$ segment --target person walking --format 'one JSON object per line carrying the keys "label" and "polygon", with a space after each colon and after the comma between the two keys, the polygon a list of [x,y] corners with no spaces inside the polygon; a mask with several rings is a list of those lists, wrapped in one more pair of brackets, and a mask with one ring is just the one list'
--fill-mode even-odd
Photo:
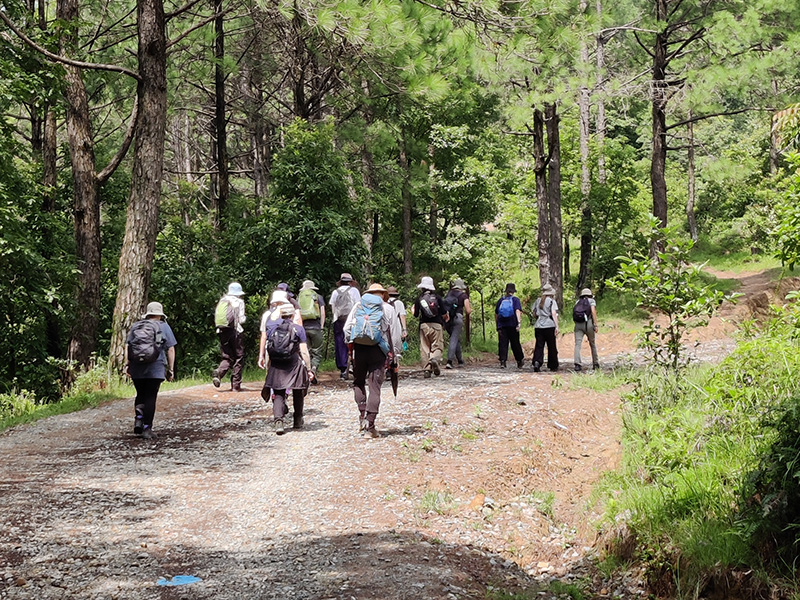
{"label": "person walking", "polygon": [[294,322],[295,308],[291,303],[287,302],[279,305],[276,311],[280,317],[276,319],[266,319],[266,330],[262,335],[262,341],[260,345],[258,363],[261,368],[268,369],[261,394],[266,402],[272,395],[273,405],[274,428],[277,435],[285,434],[284,418],[288,411],[286,402],[287,390],[291,390],[293,402],[293,429],[302,429],[304,425],[304,399],[309,383],[308,372],[310,361],[304,328]]}
{"label": "person walking", "polygon": [[392,341],[399,338],[395,330],[397,326],[393,309],[388,303],[388,291],[378,283],[373,283],[347,316],[344,326],[344,333],[353,351],[353,382],[354,396],[359,412],[359,431],[371,438],[378,438],[382,435],[376,430],[375,421],[380,408],[381,396],[381,387],[385,379],[387,365],[392,359],[394,354],[400,350]]}
{"label": "person walking", "polygon": [[217,368],[212,371],[212,382],[215,387],[220,388],[221,380],[230,369],[231,373],[231,390],[240,393],[244,361],[243,329],[242,324],[246,321],[245,310],[245,304],[241,297],[245,295],[239,282],[231,282],[228,287],[227,293],[218,302],[215,312],[215,319],[216,331],[220,344],[222,359]]}
{"label": "person walking", "polygon": [[431,378],[431,371],[437,376],[441,375],[440,365],[442,358],[444,332],[444,324],[450,319],[443,300],[435,291],[435,286],[432,278],[424,276],[416,287],[422,291],[412,308],[412,314],[419,319],[419,332],[421,360],[423,365],[425,378]]}
{"label": "person walking", "polygon": [[344,380],[348,379],[348,346],[344,334],[344,324],[353,307],[360,302],[361,296],[358,290],[354,285],[354,281],[351,273],[342,273],[336,287],[330,298],[330,303],[333,313],[333,325],[336,365],[340,372],[340,378]]}
{"label": "person walking", "polygon": [[515,283],[508,283],[505,288],[504,295],[496,302],[495,311],[496,327],[498,334],[498,356],[501,368],[506,368],[508,355],[508,349],[510,345],[519,369],[524,366],[524,352],[520,343],[520,331],[522,319],[521,304],[519,298],[515,296],[516,288]]}
{"label": "person walking", "polygon": [[596,308],[596,302],[590,289],[586,288],[581,290],[580,295],[573,308],[574,334],[575,345],[574,352],[574,367],[576,371],[582,371],[581,348],[584,336],[586,336],[590,347],[592,358],[592,367],[594,371],[600,368],[596,344],[596,334],[598,330],[598,324]]}
{"label": "person walking", "polygon": [[311,367],[309,374],[311,384],[317,385],[317,373],[322,360],[325,318],[325,301],[322,295],[318,294],[318,289],[312,280],[305,280],[302,285],[297,298],[303,326],[305,330],[311,361]]}
{"label": "person walking", "polygon": [[443,300],[450,316],[447,326],[449,337],[448,354],[446,368],[451,369],[456,366],[460,367],[464,364],[461,340],[465,318],[471,314],[472,310],[464,281],[457,278],[452,284],[450,290]]}
{"label": "person walking", "polygon": [[156,437],[152,429],[157,398],[161,383],[165,380],[173,381],[175,365],[175,348],[177,342],[173,332],[166,320],[162,304],[157,302],[150,302],[140,321],[134,323],[126,338],[125,357],[125,371],[132,381],[136,391],[134,402],[135,415],[134,434],[140,435],[145,439],[152,439]]}
{"label": "person walking", "polygon": [[395,355],[395,359],[398,363],[402,356],[403,344],[407,337],[407,312],[404,304],[399,297],[399,292],[395,286],[389,286],[387,289],[389,298],[388,303],[394,310],[396,322],[394,331],[396,336],[392,341],[393,347],[401,349]]}
{"label": "person walking", "polygon": [[558,328],[558,307],[554,297],[556,291],[549,283],[542,288],[541,297],[534,303],[534,312],[536,319],[534,324],[535,332],[535,344],[533,360],[533,367],[535,372],[539,372],[543,364],[544,349],[547,345],[547,366],[550,371],[558,371],[559,365],[557,344]]}

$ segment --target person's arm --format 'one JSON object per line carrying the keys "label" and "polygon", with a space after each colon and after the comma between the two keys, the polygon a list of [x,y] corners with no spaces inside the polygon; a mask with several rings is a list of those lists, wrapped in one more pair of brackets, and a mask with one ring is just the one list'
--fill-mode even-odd
{"label": "person's arm", "polygon": [[445,305],[443,298],[436,298],[439,305],[439,314],[443,315],[443,319],[444,323],[448,323],[450,319],[449,311]]}
{"label": "person's arm", "polygon": [[267,363],[265,359],[266,355],[265,351],[267,335],[265,331],[262,331],[260,339],[259,348],[258,366],[263,369],[266,369]]}
{"label": "person's arm", "polygon": [[127,341],[124,347],[124,372],[129,378],[130,376],[129,362],[128,353],[128,346]]}
{"label": "person's arm", "polygon": [[412,303],[411,311],[413,316],[417,317],[417,303],[416,301],[413,305]]}
{"label": "person's arm", "polygon": [[301,357],[306,367],[306,369],[311,370],[311,366],[310,355],[308,350],[308,346],[306,342],[300,342],[299,347]]}
{"label": "person's arm", "polygon": [[398,323],[394,316],[394,308],[386,304],[384,304],[382,311],[382,333],[387,336],[391,352],[396,356],[402,353],[402,346],[399,347],[394,344],[395,340],[399,342],[400,338],[397,331]]}
{"label": "person's arm", "polygon": [[239,301],[238,312],[239,314],[238,319],[238,323],[241,324],[246,322],[246,313],[245,308],[246,310],[245,302],[240,297]]}
{"label": "person's arm", "polygon": [[471,315],[472,309],[471,304],[469,298],[465,298],[464,303],[464,315],[467,316]]}
{"label": "person's arm", "polygon": [[515,310],[516,322],[517,320],[516,329],[519,332],[521,328],[522,316],[521,308]]}
{"label": "person's arm", "polygon": [[[320,323],[321,329],[323,329],[324,330],[326,318],[326,312],[324,300],[323,300],[319,302],[320,314]],[[321,297],[321,295],[318,299],[318,301]]]}
{"label": "person's arm", "polygon": [[551,307],[551,316],[554,321],[555,325],[555,334],[558,335],[559,329],[558,312],[558,308],[554,299]]}
{"label": "person's arm", "polygon": [[174,379],[175,353],[176,355],[174,346],[170,346],[167,351],[167,359],[168,363],[167,378],[168,381],[173,381]]}
{"label": "person's arm", "polygon": [[591,305],[591,309],[593,324],[593,328],[596,333],[598,329],[598,322],[596,310],[596,305]]}
{"label": "person's arm", "polygon": [[405,339],[407,336],[407,321],[406,316],[404,313],[399,315],[401,324],[402,325],[401,338]]}
{"label": "person's arm", "polygon": [[354,314],[359,304],[356,304],[351,310],[346,319],[343,329],[344,336],[346,342],[349,338],[351,329],[353,324],[354,318]]}

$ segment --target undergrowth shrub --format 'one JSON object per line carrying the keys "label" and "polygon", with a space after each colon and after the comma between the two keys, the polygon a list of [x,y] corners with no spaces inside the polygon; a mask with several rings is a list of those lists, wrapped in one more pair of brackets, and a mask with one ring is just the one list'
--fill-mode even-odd
{"label": "undergrowth shrub", "polygon": [[7,418],[17,417],[31,412],[35,409],[36,403],[35,393],[25,390],[20,391],[0,394],[0,420]]}

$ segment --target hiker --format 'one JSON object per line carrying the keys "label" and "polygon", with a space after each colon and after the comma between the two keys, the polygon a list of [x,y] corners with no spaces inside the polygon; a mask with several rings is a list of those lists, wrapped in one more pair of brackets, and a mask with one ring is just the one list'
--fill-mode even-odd
{"label": "hiker", "polygon": [[[278,308],[283,304],[292,304],[286,291],[276,289],[272,294],[270,298],[270,304],[268,308],[262,316],[259,329],[262,334],[262,339],[266,329],[265,329],[267,321],[274,321],[280,319],[280,315]],[[295,309],[295,314],[293,318],[294,323],[302,326],[302,319],[299,312],[299,309]]]}
{"label": "hiker", "polygon": [[457,278],[452,284],[450,290],[443,300],[449,315],[449,320],[447,324],[447,330],[449,334],[448,359],[445,368],[451,369],[455,366],[462,367],[464,363],[462,352],[461,338],[465,317],[470,315],[472,310],[464,281]]}
{"label": "hiker", "polygon": [[245,304],[241,297],[244,293],[241,285],[237,282],[231,282],[228,287],[227,293],[218,302],[215,312],[215,321],[216,331],[220,344],[222,359],[217,368],[212,371],[212,382],[215,387],[220,388],[221,380],[230,369],[231,373],[231,390],[240,393],[244,361],[243,329],[242,324],[246,321],[245,310]]}
{"label": "hiker", "polygon": [[498,355],[501,368],[507,368],[508,348],[510,344],[518,368],[522,368],[524,364],[524,352],[520,343],[520,329],[522,320],[521,301],[515,296],[516,288],[515,283],[508,283],[505,288],[504,294],[497,302],[495,308],[495,316],[498,335]]}
{"label": "hiker", "polygon": [[558,326],[558,307],[554,297],[556,291],[550,284],[546,284],[541,291],[541,296],[534,304],[534,312],[536,319],[534,324],[535,332],[535,344],[533,360],[533,367],[535,372],[539,372],[543,364],[544,348],[547,344],[547,366],[550,371],[557,371],[559,367],[557,344]]}
{"label": "hiker", "polygon": [[297,298],[300,308],[300,314],[306,334],[311,361],[311,368],[309,373],[310,383],[317,385],[317,374],[322,358],[325,318],[325,302],[323,296],[318,293],[318,289],[312,280],[305,280],[302,285]]}
{"label": "hiker", "polygon": [[173,381],[174,377],[176,338],[167,322],[161,302],[150,302],[141,320],[133,324],[126,339],[125,356],[125,368],[127,375],[131,378],[136,391],[134,402],[135,413],[134,434],[140,435],[145,439],[152,439],[156,437],[152,429],[157,397],[161,383],[165,380]]}
{"label": "hiker", "polygon": [[596,309],[596,302],[590,289],[585,288],[581,290],[579,298],[576,302],[573,309],[574,333],[575,346],[574,353],[574,367],[576,371],[581,371],[582,367],[581,356],[581,348],[584,334],[589,342],[592,358],[592,367],[594,371],[600,368],[596,344],[596,334],[598,330],[598,323]]}
{"label": "hiker", "polygon": [[[375,282],[368,289],[346,318],[344,333],[353,350],[353,384],[355,401],[359,410],[359,432],[371,438],[381,437],[375,426],[375,420],[379,410],[381,398],[381,387],[385,379],[387,365],[399,349],[393,343],[398,337],[395,331],[397,326],[391,306],[386,302],[389,298],[388,291]],[[370,390],[367,395],[367,384]]]}
{"label": "hiker", "polygon": [[[407,314],[405,306],[399,297],[399,292],[395,286],[389,286],[387,289],[389,298],[387,303],[393,308],[395,315],[395,325],[394,332],[396,337],[392,339],[392,344],[394,348],[404,350],[403,346],[407,336]],[[395,355],[395,360],[399,362],[402,357],[402,353],[398,352]]]}
{"label": "hiker", "polygon": [[299,302],[295,295],[291,291],[288,283],[282,282],[276,286],[276,291],[283,291],[287,293],[288,302],[294,306],[296,310],[300,310]]}
{"label": "hiker", "polygon": [[431,378],[431,371],[437,376],[441,375],[440,366],[443,348],[443,328],[449,317],[443,299],[435,291],[435,286],[432,278],[425,276],[417,286],[422,292],[412,307],[412,314],[419,318],[419,332],[421,360],[423,364],[425,378]]}
{"label": "hiker", "polygon": [[333,312],[333,326],[335,350],[335,359],[336,365],[340,372],[340,378],[345,381],[348,377],[348,346],[343,332],[345,321],[355,305],[360,302],[361,296],[350,273],[342,273],[337,285],[330,298],[330,302]]}
{"label": "hiker", "polygon": [[279,316],[275,319],[267,318],[260,346],[258,363],[261,368],[268,369],[261,394],[266,402],[272,395],[273,403],[274,431],[279,435],[285,434],[284,418],[288,412],[286,401],[287,391],[291,389],[293,402],[293,429],[302,429],[304,425],[304,398],[309,384],[308,371],[310,367],[310,358],[307,347],[305,329],[293,321],[295,314],[295,307],[287,302],[279,305],[273,312]]}

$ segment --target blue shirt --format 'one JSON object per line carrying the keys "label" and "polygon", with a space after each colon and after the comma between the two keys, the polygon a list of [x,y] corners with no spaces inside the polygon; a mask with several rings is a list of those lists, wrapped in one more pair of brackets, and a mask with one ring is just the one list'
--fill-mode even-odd
{"label": "blue shirt", "polygon": [[[497,327],[511,327],[516,328],[519,324],[516,311],[521,311],[521,303],[518,297],[511,295],[513,296],[503,296],[498,301],[495,308],[495,312],[497,320]],[[499,314],[499,309],[501,304],[506,298],[510,298],[513,305],[513,313],[511,317],[501,317]]]}
{"label": "blue shirt", "polygon": [[[129,370],[131,379],[166,379],[166,369],[167,363],[166,354],[166,350],[177,345],[177,342],[173,332],[166,321],[159,321],[153,320],[159,325],[163,339],[162,347],[158,359],[151,363],[129,363]],[[125,344],[130,343],[130,332]]]}

